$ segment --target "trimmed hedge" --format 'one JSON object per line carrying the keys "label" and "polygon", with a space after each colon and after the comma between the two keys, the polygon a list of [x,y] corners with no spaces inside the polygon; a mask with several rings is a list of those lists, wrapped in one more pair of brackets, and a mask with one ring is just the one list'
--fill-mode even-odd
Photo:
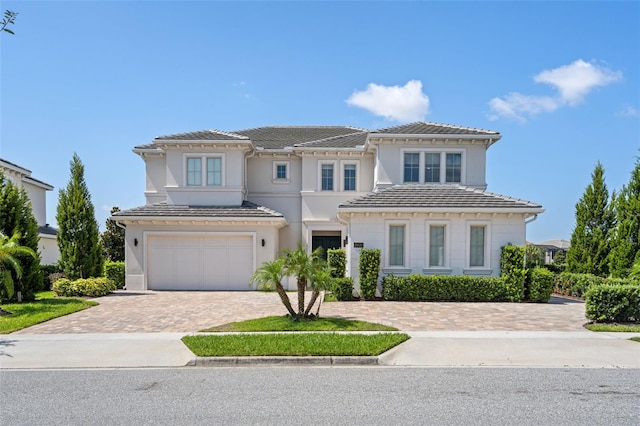
{"label": "trimmed hedge", "polygon": [[390,275],[383,278],[382,285],[382,295],[385,300],[402,301],[444,301],[467,302],[493,302],[509,300],[506,280],[502,277],[486,277],[423,275],[415,274],[401,277]]}
{"label": "trimmed hedge", "polygon": [[538,267],[530,270],[527,282],[528,296],[528,300],[533,302],[546,303],[549,301],[553,292],[554,279],[554,275],[552,272],[545,268]]}
{"label": "trimmed hedge", "polygon": [[116,262],[106,261],[104,264],[104,277],[112,281],[116,284],[117,289],[122,289],[125,285],[125,262]]}
{"label": "trimmed hedge", "polygon": [[610,285],[602,284],[592,286],[585,294],[586,317],[596,322],[625,322],[640,321],[640,286],[636,285]]}
{"label": "trimmed hedge", "polygon": [[348,301],[353,300],[353,279],[349,277],[344,277],[340,278],[334,278],[333,286],[331,290],[337,300],[342,301]]}
{"label": "trimmed hedge", "polygon": [[504,278],[506,287],[508,300],[512,302],[519,302],[525,299],[525,285],[527,276],[527,272],[523,267],[525,260],[525,248],[522,246],[516,246],[511,244],[501,247],[501,260],[500,264],[501,272],[501,276]]}
{"label": "trimmed hedge", "polygon": [[381,249],[369,249],[363,248],[360,253],[359,268],[360,297],[366,300],[371,300],[375,298],[375,294],[377,287],[380,268]]}
{"label": "trimmed hedge", "polygon": [[585,294],[592,286],[599,285],[630,285],[634,284],[634,281],[617,278],[604,278],[590,274],[581,274],[565,272],[555,276],[553,291],[558,294],[583,298]]}
{"label": "trimmed hedge", "polygon": [[346,273],[346,253],[344,249],[327,249],[327,262],[331,270],[331,276],[334,278],[341,278],[345,277]]}
{"label": "trimmed hedge", "polygon": [[73,281],[66,278],[58,279],[53,285],[53,290],[58,296],[73,297],[97,297],[104,296],[117,289],[114,282],[104,277],[100,277],[96,278],[80,279]]}

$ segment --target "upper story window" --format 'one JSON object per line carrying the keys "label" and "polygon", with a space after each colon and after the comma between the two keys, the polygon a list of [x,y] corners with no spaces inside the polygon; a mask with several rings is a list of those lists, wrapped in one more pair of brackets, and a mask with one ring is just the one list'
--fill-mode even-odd
{"label": "upper story window", "polygon": [[287,165],[285,164],[277,164],[276,167],[276,179],[287,179],[287,174],[288,176],[287,169]]}
{"label": "upper story window", "polygon": [[357,168],[356,164],[345,164],[343,170],[344,188],[343,186],[344,191],[356,191],[356,176]]}
{"label": "upper story window", "polygon": [[334,164],[321,164],[321,191],[334,191]]}
{"label": "upper story window", "polygon": [[426,150],[418,152],[405,152],[403,158],[403,183],[462,183],[463,179],[463,152],[443,152],[437,151]]}
{"label": "upper story window", "polygon": [[290,161],[273,161],[273,174],[272,178],[274,183],[290,183]]}
{"label": "upper story window", "polygon": [[192,156],[186,157],[186,186],[223,186],[223,158],[220,154],[215,156]]}

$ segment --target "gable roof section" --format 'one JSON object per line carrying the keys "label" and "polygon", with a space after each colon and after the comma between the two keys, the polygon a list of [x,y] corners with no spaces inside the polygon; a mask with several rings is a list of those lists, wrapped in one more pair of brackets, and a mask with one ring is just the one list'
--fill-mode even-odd
{"label": "gable roof section", "polygon": [[361,210],[396,210],[401,209],[418,210],[422,209],[431,210],[444,210],[448,211],[461,210],[473,211],[484,210],[490,211],[503,210],[520,210],[533,213],[543,212],[542,206],[531,202],[500,195],[461,185],[435,185],[423,184],[421,185],[396,185],[346,202],[338,206],[340,210],[356,211]]}
{"label": "gable roof section", "polygon": [[154,141],[230,141],[247,140],[248,137],[241,135],[213,129],[211,130],[205,130],[160,136],[154,138]]}
{"label": "gable roof section", "polygon": [[295,144],[295,148],[353,148],[364,146],[368,136],[368,132],[363,131],[361,132],[338,136],[299,144]]}
{"label": "gable roof section", "polygon": [[411,134],[420,135],[459,135],[482,136],[492,136],[499,137],[500,133],[496,131],[446,124],[430,122],[416,122],[398,126],[379,129],[371,131],[372,134],[398,134],[407,135]]}
{"label": "gable roof section", "polygon": [[365,131],[366,130],[348,126],[267,126],[255,128],[235,131],[232,133],[242,135],[250,138],[254,146],[266,149],[283,149],[286,147],[292,147],[296,145],[308,143],[356,133]]}
{"label": "gable roof section", "polygon": [[241,206],[198,206],[176,205],[161,204],[147,205],[117,212],[112,215],[113,219],[117,220],[132,219],[142,220],[152,218],[165,219],[190,219],[194,218],[203,219],[237,218],[248,219],[280,219],[284,220],[284,215],[278,212],[245,200]]}

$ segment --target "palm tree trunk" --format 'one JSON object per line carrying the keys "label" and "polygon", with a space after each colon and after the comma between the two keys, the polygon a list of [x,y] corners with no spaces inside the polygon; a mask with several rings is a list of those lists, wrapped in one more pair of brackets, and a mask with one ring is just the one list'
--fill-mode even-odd
{"label": "palm tree trunk", "polygon": [[281,299],[282,302],[293,319],[296,317],[296,314],[292,307],[290,300],[288,296],[281,283],[277,282],[279,283],[276,283],[276,290]]}
{"label": "palm tree trunk", "polygon": [[320,291],[318,290],[313,290],[312,296],[308,305],[304,313],[304,317],[306,317],[308,316],[320,293]]}
{"label": "palm tree trunk", "polygon": [[297,282],[298,300],[298,317],[301,318],[304,316],[304,305],[306,286],[306,279],[302,278],[298,278]]}

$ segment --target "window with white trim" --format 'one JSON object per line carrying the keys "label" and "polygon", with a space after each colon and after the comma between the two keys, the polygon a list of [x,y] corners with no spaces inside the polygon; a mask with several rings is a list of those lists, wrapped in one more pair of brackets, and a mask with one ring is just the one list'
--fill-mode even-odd
{"label": "window with white trim", "polygon": [[223,186],[223,155],[217,155],[215,156],[186,156],[186,172],[185,174],[186,186]]}
{"label": "window with white trim", "polygon": [[445,225],[429,225],[429,267],[445,267]]}
{"label": "window with white trim", "polygon": [[343,164],[343,191],[357,191],[357,182],[356,178],[357,174],[357,164]]}
{"label": "window with white trim", "polygon": [[273,164],[273,177],[272,175],[274,181],[287,182],[290,180],[289,167],[289,161],[274,161]]}
{"label": "window with white trim", "polygon": [[440,183],[440,174],[441,166],[440,168],[441,157],[440,153],[434,152],[425,152],[425,175],[424,179],[425,183]]}
{"label": "window with white trim", "polygon": [[389,225],[389,252],[388,263],[390,267],[397,266],[404,266],[405,262],[405,225]]}
{"label": "window with white trim", "polygon": [[321,191],[334,191],[334,172],[335,168],[333,163],[321,163]]}
{"label": "window with white trim", "polygon": [[462,153],[446,153],[446,183],[461,183],[462,158]]}
{"label": "window with white trim", "polygon": [[486,231],[487,227],[484,225],[471,225],[469,231],[469,267],[484,267],[486,258]]}
{"label": "window with white trim", "polygon": [[407,151],[403,153],[402,176],[403,183],[462,183],[464,179],[464,151],[460,150],[454,151],[422,150],[420,151]]}
{"label": "window with white trim", "polygon": [[419,171],[420,157],[420,153],[414,152],[405,152],[404,155],[404,174],[403,183],[416,183],[420,182]]}

